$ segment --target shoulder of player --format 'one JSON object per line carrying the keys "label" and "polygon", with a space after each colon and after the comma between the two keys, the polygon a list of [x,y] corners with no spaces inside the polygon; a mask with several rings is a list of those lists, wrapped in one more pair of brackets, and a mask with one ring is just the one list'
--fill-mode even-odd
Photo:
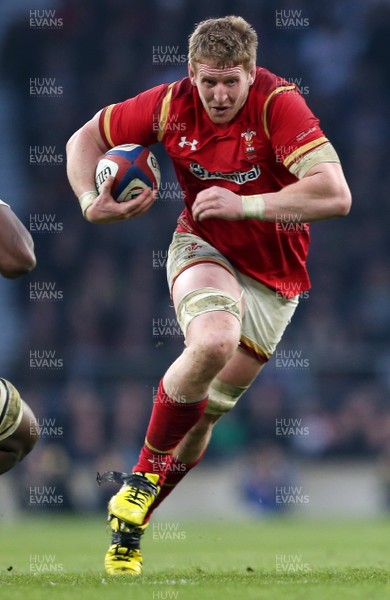
{"label": "shoulder of player", "polygon": [[177,131],[182,125],[182,121],[189,118],[188,111],[193,111],[193,87],[188,77],[187,77],[164,86],[161,94],[154,104],[153,114],[153,118],[156,124],[157,136],[157,141],[162,141],[168,131]]}
{"label": "shoulder of player", "polygon": [[188,76],[181,79],[171,84],[172,90],[172,100],[185,104],[189,105],[193,96],[193,92],[194,88]]}
{"label": "shoulder of player", "polygon": [[157,111],[164,110],[171,110],[172,104],[182,106],[182,110],[191,104],[189,101],[193,93],[193,87],[188,76],[182,79],[163,86],[159,86],[160,88],[159,92],[156,97],[155,108]]}
{"label": "shoulder of player", "polygon": [[[300,95],[296,85],[264,68],[258,67],[256,73],[256,77],[252,87],[252,91],[250,95],[251,107],[251,111],[255,111],[255,115],[260,116],[263,127],[267,137],[269,137],[269,123],[270,113],[275,104],[277,98],[284,97],[283,107],[286,101],[291,107],[291,99],[295,99],[296,95]],[[281,106],[279,102],[277,106]]]}
{"label": "shoulder of player", "polygon": [[265,68],[261,67],[257,67],[255,80],[252,86],[253,91],[257,97],[262,99],[264,102],[275,94],[285,90],[294,89],[296,86],[282,77],[277,75]]}
{"label": "shoulder of player", "polygon": [[183,78],[169,83],[161,84],[150,89],[145,92],[141,93],[140,96],[146,95],[150,95],[162,100],[168,95],[173,99],[185,97],[187,95],[191,95],[193,87],[188,76]]}
{"label": "shoulder of player", "polygon": [[100,122],[110,118],[112,111],[116,112],[117,110],[124,111],[124,114],[130,114],[135,110],[142,110],[151,111],[154,115],[159,114],[165,104],[170,106],[171,102],[173,96],[177,96],[177,90],[182,81],[175,81],[170,83],[164,83],[145,90],[120,102],[114,103],[103,108],[100,115]]}

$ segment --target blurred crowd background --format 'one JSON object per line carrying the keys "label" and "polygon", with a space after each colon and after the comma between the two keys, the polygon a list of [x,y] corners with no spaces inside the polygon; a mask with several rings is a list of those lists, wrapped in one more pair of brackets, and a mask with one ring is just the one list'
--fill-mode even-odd
{"label": "blurred crowd background", "polygon": [[[234,410],[219,423],[204,463],[217,466],[233,459],[251,460],[253,477],[245,491],[248,501],[270,482],[286,483],[290,458],[308,461],[369,459],[380,465],[386,482],[390,477],[390,259],[389,157],[390,123],[388,113],[390,42],[390,1],[334,0],[325,3],[297,0],[186,1],[182,0],[78,0],[48,1],[2,0],[0,11],[0,123],[1,129],[0,196],[10,203],[34,236],[38,265],[34,273],[16,282],[0,282],[0,374],[14,382],[37,414],[44,435],[33,453],[8,476],[17,480],[21,504],[30,510],[28,487],[55,485],[70,510],[100,509],[106,499],[90,485],[98,469],[129,470],[139,452],[159,378],[184,345],[169,298],[164,269],[167,248],[182,204],[174,173],[162,147],[153,148],[162,166],[162,193],[151,211],[136,221],[101,227],[85,222],[67,181],[65,167],[65,143],[72,133],[101,108],[163,82],[173,81],[186,75],[187,38],[196,23],[210,16],[240,14],[252,23],[260,38],[258,64],[297,84],[339,154],[352,191],[354,207],[348,218],[313,224],[309,265],[313,287],[304,297],[278,350],[286,361],[273,357],[262,375]],[[53,10],[53,26],[37,26],[30,12]],[[50,79],[52,90],[48,96],[32,94],[31,87]],[[278,12],[293,19],[288,27],[278,25]],[[49,157],[39,164],[38,155]]]}

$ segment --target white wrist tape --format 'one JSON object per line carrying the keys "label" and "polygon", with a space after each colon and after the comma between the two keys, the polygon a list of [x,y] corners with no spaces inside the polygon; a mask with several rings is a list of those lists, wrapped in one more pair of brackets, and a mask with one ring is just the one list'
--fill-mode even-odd
{"label": "white wrist tape", "polygon": [[83,215],[86,219],[86,212],[88,208],[92,205],[94,201],[98,196],[98,194],[96,190],[92,191],[88,191],[84,193],[78,198],[82,212]]}
{"label": "white wrist tape", "polygon": [[9,207],[10,209],[10,205],[2,200],[0,198],[0,205],[4,205]]}
{"label": "white wrist tape", "polygon": [[265,204],[262,194],[256,195],[241,196],[243,206],[244,218],[247,219],[253,219],[262,220],[264,215],[265,209]]}

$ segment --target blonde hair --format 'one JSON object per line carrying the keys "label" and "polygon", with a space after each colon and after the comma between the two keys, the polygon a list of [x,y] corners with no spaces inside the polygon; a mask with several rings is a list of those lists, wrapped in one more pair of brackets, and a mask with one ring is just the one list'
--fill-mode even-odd
{"label": "blonde hair", "polygon": [[212,60],[215,64],[216,68],[224,68],[233,66],[242,65],[248,72],[256,63],[256,56],[258,41],[257,34],[250,24],[241,17],[235,16],[227,16],[225,17],[208,19],[197,24],[195,29],[189,38],[189,48],[188,59],[193,69],[196,63],[205,60]]}

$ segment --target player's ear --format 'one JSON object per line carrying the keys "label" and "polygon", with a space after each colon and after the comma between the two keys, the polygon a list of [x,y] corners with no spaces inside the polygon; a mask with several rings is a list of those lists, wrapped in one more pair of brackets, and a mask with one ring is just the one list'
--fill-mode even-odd
{"label": "player's ear", "polygon": [[195,71],[191,65],[192,64],[188,63],[188,75],[190,79],[192,85],[196,85],[195,82]]}
{"label": "player's ear", "polygon": [[255,65],[250,69],[249,74],[248,81],[250,86],[254,83],[256,76],[256,65]]}

